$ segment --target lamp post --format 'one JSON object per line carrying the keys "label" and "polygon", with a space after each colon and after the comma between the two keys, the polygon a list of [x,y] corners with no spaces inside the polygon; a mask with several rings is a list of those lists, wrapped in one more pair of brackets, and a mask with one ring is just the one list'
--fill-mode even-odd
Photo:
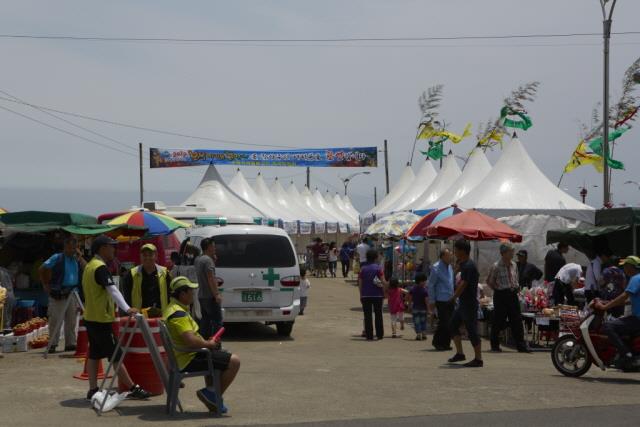
{"label": "lamp post", "polygon": [[369,171],[366,171],[362,172],[358,172],[350,175],[345,178],[340,178],[344,186],[344,195],[347,196],[347,193],[348,185],[352,179],[356,176],[361,175],[369,175],[370,173]]}
{"label": "lamp post", "polygon": [[[602,150],[604,159],[603,180],[604,191],[603,196],[603,203],[605,207],[609,207],[611,203],[610,196],[610,181],[608,161],[609,155],[609,136],[608,138],[609,120],[609,52],[612,18],[617,0],[600,0],[603,18],[603,39],[604,43],[603,50],[603,138]],[[609,4],[609,10],[606,9]]]}
{"label": "lamp post", "polygon": [[[581,196],[582,202],[584,204],[586,203],[586,199],[588,192],[586,184],[582,184],[584,185],[582,186],[577,187],[580,189],[579,195]],[[592,187],[596,188],[599,185],[593,185]]]}

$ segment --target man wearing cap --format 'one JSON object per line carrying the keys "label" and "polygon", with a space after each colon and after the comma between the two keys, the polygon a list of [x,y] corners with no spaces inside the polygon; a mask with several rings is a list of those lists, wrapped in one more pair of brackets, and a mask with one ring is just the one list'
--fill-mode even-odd
{"label": "man wearing cap", "polygon": [[506,320],[508,318],[513,337],[516,343],[518,352],[529,352],[528,347],[524,339],[524,333],[518,293],[519,291],[518,268],[513,259],[514,250],[511,244],[507,243],[502,243],[500,247],[501,258],[492,266],[486,283],[494,290],[493,301],[494,305],[493,320],[491,328],[491,350],[495,352],[501,352],[499,337],[500,332],[504,329]]}
{"label": "man wearing cap", "polygon": [[604,330],[613,344],[617,347],[620,358],[618,366],[624,369],[632,366],[633,362],[633,355],[626,343],[622,340],[621,336],[632,336],[640,333],[640,258],[636,256],[629,256],[620,262],[624,269],[625,274],[630,278],[627,286],[624,292],[616,298],[606,304],[596,300],[595,309],[606,311],[612,308],[624,305],[629,298],[631,300],[632,314],[628,316],[623,317],[606,322],[604,326]]}
{"label": "man wearing cap", "polygon": [[[171,299],[167,307],[164,311],[164,316],[171,340],[174,345],[174,352],[180,371],[185,372],[205,371],[209,369],[208,356],[212,358],[214,368],[223,371],[221,377],[221,390],[223,394],[233,381],[238,372],[240,365],[239,356],[220,350],[220,341],[206,340],[198,333],[199,327],[197,323],[191,316],[189,312],[189,306],[193,303],[198,284],[190,282],[188,278],[181,276],[172,280],[170,284]],[[223,405],[219,409],[217,405],[216,394],[211,376],[205,376],[206,387],[196,392],[198,398],[211,412],[226,413],[228,409]],[[195,350],[205,348],[211,351],[210,355]],[[193,351],[184,351],[192,348]]]}
{"label": "man wearing cap", "polygon": [[76,347],[76,324],[77,308],[75,299],[71,294],[80,284],[80,271],[87,264],[80,254],[75,237],[69,235],[64,240],[63,251],[53,255],[40,266],[39,275],[45,291],[49,296],[48,314],[50,325],[54,328],[51,332],[51,344],[48,353],[55,353],[59,338],[61,326],[64,320],[64,351],[74,351]]}
{"label": "man wearing cap", "polygon": [[[115,249],[116,241],[104,235],[96,237],[92,245],[93,258],[87,263],[82,276],[82,287],[85,300],[84,314],[83,316],[89,342],[89,352],[87,366],[90,388],[87,394],[87,400],[91,399],[98,390],[97,382],[98,366],[99,361],[104,358],[111,358],[115,351],[117,340],[113,334],[112,324],[115,320],[115,304],[130,315],[137,313],[136,309],[129,306],[116,286],[106,264],[115,258]],[[139,399],[147,399],[151,394],[138,385],[133,383],[125,366],[121,365],[118,373],[119,381],[129,388],[128,398]],[[121,356],[121,352],[116,357],[117,361]]]}
{"label": "man wearing cap", "polygon": [[171,276],[166,268],[157,264],[157,250],[154,244],[148,243],[141,246],[140,253],[141,264],[132,268],[124,275],[122,283],[123,294],[126,302],[131,306],[139,310],[143,308],[154,307],[163,310],[167,307],[169,300],[169,295],[168,286],[171,281]]}
{"label": "man wearing cap", "polygon": [[520,288],[531,288],[533,281],[539,280],[543,277],[543,273],[538,267],[533,264],[528,262],[528,251],[522,249],[517,252],[517,261],[519,284]]}

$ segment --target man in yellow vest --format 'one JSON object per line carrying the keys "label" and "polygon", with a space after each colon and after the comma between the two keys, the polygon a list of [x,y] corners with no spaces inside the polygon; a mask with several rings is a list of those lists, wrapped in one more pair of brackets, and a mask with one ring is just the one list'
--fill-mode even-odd
{"label": "man in yellow vest", "polygon": [[156,264],[157,258],[157,251],[156,246],[151,243],[146,243],[140,249],[140,254],[141,264],[132,268],[126,273],[122,279],[122,292],[127,303],[131,306],[139,310],[150,307],[154,307],[163,310],[167,307],[169,300],[169,295],[168,286],[171,281],[170,274],[166,268]]}
{"label": "man in yellow vest", "polygon": [[[221,378],[221,390],[223,394],[230,385],[239,371],[240,361],[239,356],[220,350],[220,341],[206,340],[198,333],[199,328],[198,324],[189,313],[189,306],[193,303],[195,292],[198,288],[198,284],[190,282],[188,278],[181,276],[172,280],[170,285],[171,297],[169,305],[164,311],[164,317],[174,348],[179,348],[183,351],[174,350],[177,362],[181,371],[186,372],[204,371],[208,370],[207,353],[198,353],[190,351],[184,351],[184,349],[199,349],[206,348],[211,351],[214,367],[223,371]],[[227,409],[223,403],[221,408],[217,408],[217,401],[212,378],[208,375],[205,379],[206,387],[197,391],[197,396],[211,412],[227,413]]]}
{"label": "man in yellow vest", "polygon": [[[115,284],[106,264],[115,259],[115,249],[116,241],[106,236],[102,235],[96,238],[92,245],[93,257],[85,267],[82,277],[82,285],[85,301],[84,311],[83,315],[89,342],[89,352],[87,366],[90,388],[87,394],[87,401],[91,399],[98,390],[97,382],[98,366],[99,361],[104,358],[111,358],[115,351],[117,340],[113,332],[112,325],[115,320],[115,305],[128,314],[132,315],[138,312],[135,308],[131,308],[125,301]],[[124,365],[121,365],[118,374],[119,380],[129,388],[129,398],[138,399],[147,399],[151,394],[138,385],[133,383]],[[118,353],[115,360],[119,360],[122,355]]]}

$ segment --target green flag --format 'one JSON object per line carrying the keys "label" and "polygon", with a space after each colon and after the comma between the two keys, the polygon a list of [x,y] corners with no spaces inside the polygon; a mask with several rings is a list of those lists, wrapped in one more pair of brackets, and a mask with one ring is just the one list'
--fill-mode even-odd
{"label": "green flag", "polygon": [[[603,154],[603,137],[598,137],[589,141],[588,144],[589,148],[597,155],[602,156]],[[616,129],[609,133],[609,141],[614,141],[619,138],[627,131],[631,128],[627,127],[622,127],[617,129]],[[609,154],[607,157],[607,163],[610,168],[615,169],[624,169],[624,164],[621,162],[610,158]]]}
{"label": "green flag", "polygon": [[430,143],[430,145],[429,150],[425,152],[421,150],[421,153],[429,158],[434,160],[438,160],[442,158],[444,156],[443,149],[443,144],[441,143],[433,143],[435,144]]}

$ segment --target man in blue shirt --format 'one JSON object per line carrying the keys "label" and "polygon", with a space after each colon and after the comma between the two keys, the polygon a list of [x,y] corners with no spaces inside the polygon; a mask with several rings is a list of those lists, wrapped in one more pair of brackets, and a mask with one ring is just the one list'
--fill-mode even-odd
{"label": "man in blue shirt", "polygon": [[636,256],[629,256],[620,262],[624,269],[625,273],[630,279],[624,293],[608,303],[603,305],[599,300],[595,305],[596,309],[605,311],[615,307],[624,305],[629,298],[631,300],[632,312],[630,316],[622,317],[605,323],[603,329],[617,349],[620,357],[619,362],[619,367],[623,369],[629,367],[633,364],[633,355],[626,343],[622,340],[621,336],[630,335],[634,335],[640,332],[640,258]]}
{"label": "man in blue shirt", "polygon": [[437,310],[438,323],[436,331],[433,338],[432,345],[439,351],[451,350],[451,345],[450,321],[454,308],[454,304],[450,301],[453,295],[454,289],[454,276],[451,264],[452,255],[449,249],[444,249],[440,251],[439,260],[432,266],[428,281],[428,294],[430,299],[429,310],[431,316]]}
{"label": "man in blue shirt", "polygon": [[[42,264],[39,270],[39,275],[45,291],[49,296],[48,312],[50,328],[50,338],[51,342],[49,353],[55,353],[59,338],[61,325],[64,320],[64,334],[65,346],[64,351],[74,351],[76,347],[76,336],[75,332],[77,311],[77,306],[70,293],[80,285],[80,270],[87,264],[80,255],[77,244],[77,239],[72,236],[67,236],[64,241],[63,252],[54,254]],[[73,299],[68,301],[69,297]]]}

